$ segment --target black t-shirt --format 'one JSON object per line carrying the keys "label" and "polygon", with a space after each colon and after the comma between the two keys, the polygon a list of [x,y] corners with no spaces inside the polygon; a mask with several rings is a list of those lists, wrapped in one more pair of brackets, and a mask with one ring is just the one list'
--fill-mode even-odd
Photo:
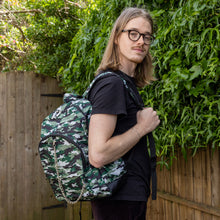
{"label": "black t-shirt", "polygon": [[[113,136],[121,134],[125,132],[136,124],[136,114],[139,109],[135,103],[127,90],[124,85],[122,80],[116,76],[112,75],[97,81],[91,90],[89,95],[89,99],[93,107],[92,110],[92,114],[112,114],[117,115],[117,121],[115,130]],[[139,201],[146,201],[149,196],[150,192],[150,177],[151,173],[150,166],[150,161],[147,148],[148,148],[147,143],[146,137],[143,137],[130,151],[123,156],[123,158],[127,165],[127,169],[126,180],[116,193],[108,199],[118,200]],[[143,103],[141,98],[136,87],[134,79],[126,74],[120,71],[114,71],[123,77],[127,82],[128,86],[132,89],[139,100],[139,102]]]}

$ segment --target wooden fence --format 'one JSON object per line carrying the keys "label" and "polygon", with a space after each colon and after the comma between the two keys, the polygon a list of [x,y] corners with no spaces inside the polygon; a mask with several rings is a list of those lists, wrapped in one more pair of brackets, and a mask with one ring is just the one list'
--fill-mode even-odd
{"label": "wooden fence", "polygon": [[[72,207],[68,206],[66,207],[64,203],[57,201],[54,197],[49,185],[44,176],[38,153],[38,145],[40,137],[40,126],[43,119],[58,106],[62,103],[62,97],[48,96],[46,94],[61,94],[62,92],[58,86],[56,80],[51,78],[37,75],[31,72],[14,72],[10,73],[0,73],[0,220],[79,220],[80,202]],[[149,201],[148,205],[147,220],[154,220],[215,220],[220,219],[220,150],[216,150],[214,155],[209,148],[199,151],[194,158],[189,157],[187,163],[178,153],[177,158],[170,170],[158,168],[158,197],[157,201]],[[82,202],[82,220],[88,220],[92,219],[92,214],[89,202]]]}
{"label": "wooden fence", "polygon": [[150,200],[148,204],[147,219],[152,220],[220,220],[220,150],[219,148],[212,152],[211,148],[207,148],[203,149],[199,149],[196,155],[192,158],[189,154],[186,162],[182,156],[180,150],[170,170],[164,168],[161,170],[159,166],[157,167],[158,185],[158,199],[155,201]]}
{"label": "wooden fence", "polygon": [[[62,98],[55,98],[43,96],[41,94],[54,93],[59,93],[61,92],[57,85],[57,81],[49,78],[40,76],[30,72],[13,72],[9,73],[0,73],[0,161],[0,220],[33,220],[50,219],[45,216],[49,212],[44,208],[58,203],[53,197],[49,187],[46,182],[43,174],[38,153],[38,144],[40,137],[40,126],[42,119],[62,102]],[[59,211],[57,215],[60,216]]]}

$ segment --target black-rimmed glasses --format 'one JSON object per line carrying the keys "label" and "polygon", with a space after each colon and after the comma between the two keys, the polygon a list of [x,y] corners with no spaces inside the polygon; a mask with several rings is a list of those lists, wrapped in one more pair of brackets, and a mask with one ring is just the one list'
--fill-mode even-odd
{"label": "black-rimmed glasses", "polygon": [[145,45],[148,45],[152,43],[154,39],[154,37],[150,34],[142,34],[140,33],[136,30],[122,30],[122,32],[128,32],[128,37],[131,41],[135,42],[139,40],[141,36],[143,36],[143,40]]}

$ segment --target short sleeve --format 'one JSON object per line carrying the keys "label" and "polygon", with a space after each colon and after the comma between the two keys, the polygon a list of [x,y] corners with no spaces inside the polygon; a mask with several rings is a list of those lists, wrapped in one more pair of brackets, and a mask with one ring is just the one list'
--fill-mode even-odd
{"label": "short sleeve", "polygon": [[89,99],[92,105],[92,114],[108,114],[121,115],[125,115],[127,114],[126,105],[125,90],[123,82],[119,77],[115,76],[110,76],[105,78],[104,78],[97,81],[91,90],[89,95]]}

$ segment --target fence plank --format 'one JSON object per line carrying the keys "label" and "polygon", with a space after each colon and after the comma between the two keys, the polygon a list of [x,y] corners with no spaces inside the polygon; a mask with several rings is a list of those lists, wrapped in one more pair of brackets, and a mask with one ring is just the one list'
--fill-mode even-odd
{"label": "fence plank", "polygon": [[32,86],[33,84],[32,90],[32,94],[34,98],[32,103],[33,117],[32,131],[33,149],[33,160],[32,164],[33,170],[33,176],[32,189],[34,200],[34,208],[33,219],[35,220],[42,219],[41,193],[42,185],[41,181],[39,177],[41,177],[40,167],[39,165],[40,163],[38,151],[38,145],[40,138],[40,133],[39,135],[40,127],[40,119],[41,105],[40,98],[41,78],[37,75],[35,75],[32,79],[33,81]]}
{"label": "fence plank", "polygon": [[[179,175],[179,192],[178,196],[180,196],[184,198],[188,197],[186,196],[187,192],[186,192],[188,189],[188,185],[186,181],[186,165],[185,160],[181,154],[180,150],[178,153],[178,159]],[[187,207],[185,206],[180,205],[179,210],[180,219],[187,219],[187,211],[186,213]]]}
{"label": "fence plank", "polygon": [[[190,201],[193,201],[193,193],[194,187],[193,182],[194,184],[193,171],[193,161],[191,156],[191,152],[189,151],[187,154],[187,161],[185,163],[185,169],[186,169],[185,173],[186,177],[185,180],[185,184],[187,185],[184,197],[185,198]],[[195,219],[195,211],[192,209],[187,207],[186,212],[186,218],[189,219]]]}
{"label": "fence plank", "polygon": [[[217,207],[218,207],[220,211],[220,208],[220,173],[220,147],[217,149],[213,152],[212,152],[210,147],[211,163],[211,178],[212,198],[212,206]],[[215,216],[214,215],[212,220],[220,220],[220,217]]]}
{"label": "fence plank", "polygon": [[24,220],[26,220],[25,211],[26,206],[25,208],[24,198],[25,190],[24,186],[25,186],[24,182],[25,178],[24,173],[24,163],[25,153],[24,146],[25,146],[24,142],[25,138],[24,127],[25,127],[24,122],[24,76],[23,72],[18,72],[14,74],[15,78],[15,86],[16,90],[15,95],[16,106],[15,111],[15,126],[16,130],[15,139],[15,145],[13,150],[15,155],[16,166],[16,170],[17,169],[15,178],[16,178],[16,206],[17,219],[18,217],[19,216],[24,216]]}
{"label": "fence plank", "polygon": [[8,194],[7,188],[8,178],[7,162],[6,158],[8,158],[8,151],[7,147],[8,135],[8,127],[7,120],[8,116],[7,103],[7,79],[6,74],[1,74],[0,83],[0,134],[0,215],[2,219],[7,220],[8,210],[7,208],[8,206],[7,202]]}
{"label": "fence plank", "polygon": [[74,220],[74,216],[73,209],[72,205],[67,205],[67,208],[65,210],[65,220]]}
{"label": "fence plank", "polygon": [[56,208],[56,210],[52,209],[49,209],[43,210],[42,219],[49,220],[64,220],[65,212],[65,208],[61,207],[63,208]]}
{"label": "fence plank", "polygon": [[169,201],[177,203],[183,206],[187,206],[188,208],[192,208],[196,210],[199,214],[202,214],[204,212],[215,216],[220,217],[220,209],[215,207],[210,206],[200,203],[196,203],[198,202],[191,201],[181,198],[178,196],[172,195],[168,193],[161,192],[159,191],[158,193],[159,197],[165,200],[169,200]]}
{"label": "fence plank", "polygon": [[8,194],[7,202],[8,214],[8,218],[9,220],[13,219],[17,219],[16,206],[16,183],[17,185],[16,176],[16,172],[18,172],[16,169],[16,156],[14,152],[15,151],[15,147],[16,141],[15,142],[16,133],[16,129],[15,125],[16,115],[15,116],[16,108],[16,102],[15,98],[16,94],[15,88],[16,88],[15,78],[15,74],[14,73],[11,73],[7,74],[7,108],[8,113],[7,116],[8,134],[7,138],[8,138],[7,148],[8,148],[8,155],[7,161],[11,162],[7,164],[8,168],[8,188],[7,186]]}
{"label": "fence plank", "polygon": [[202,163],[201,164],[203,167],[203,175],[202,173],[203,179],[203,197],[202,202],[207,205],[212,205],[212,194],[211,190],[212,188],[210,178],[211,180],[211,167],[210,154],[210,150],[211,149],[207,148],[203,150],[202,149],[201,155],[201,159]]}
{"label": "fence plank", "polygon": [[[172,179],[171,184],[172,190],[172,194],[178,195],[179,193],[179,183],[178,172],[179,168],[178,159],[179,155],[177,155],[177,159],[175,161],[174,159],[173,165],[171,169],[171,175]],[[175,220],[175,219],[178,220],[180,219],[179,212],[180,212],[179,209],[180,209],[179,204],[175,203],[172,203],[172,219]],[[159,176],[159,173],[158,174]]]}
{"label": "fence plank", "polygon": [[[73,208],[73,220],[78,220],[83,219],[92,220],[92,212],[90,202],[86,201],[82,201],[84,202],[79,202],[74,205]],[[81,219],[80,217],[81,214]],[[81,209],[80,207],[81,205]]]}
{"label": "fence plank", "polygon": [[[198,203],[202,203],[202,183],[202,167],[199,161],[201,160],[201,158],[200,154],[196,154],[194,157],[193,171],[194,181],[194,201]],[[203,218],[201,211],[200,212],[197,208],[195,211],[195,219],[200,219],[202,220]]]}
{"label": "fence plank", "polygon": [[[25,126],[24,131],[25,129],[25,138],[24,142],[25,152],[24,158],[25,164],[25,180],[31,180],[34,178],[33,159],[34,157],[33,146],[32,127],[35,126],[35,123],[32,123],[33,119],[32,117],[33,115],[33,107],[32,105],[34,97],[33,98],[32,91],[33,83],[32,79],[33,77],[33,73],[29,72],[27,72],[24,76],[24,93],[25,97],[24,102],[25,119],[24,117]],[[34,207],[33,202],[35,199],[32,192],[33,188],[33,182],[31,181],[26,181],[24,182],[25,188],[25,196],[24,201],[25,207],[29,207],[25,209],[25,215],[27,220],[33,220],[33,213]]]}
{"label": "fence plank", "polygon": [[[211,159],[211,169],[212,179],[211,183],[212,187],[212,205],[216,207],[220,208],[220,146],[219,148],[215,150],[212,154]],[[211,148],[210,151],[211,153]]]}

